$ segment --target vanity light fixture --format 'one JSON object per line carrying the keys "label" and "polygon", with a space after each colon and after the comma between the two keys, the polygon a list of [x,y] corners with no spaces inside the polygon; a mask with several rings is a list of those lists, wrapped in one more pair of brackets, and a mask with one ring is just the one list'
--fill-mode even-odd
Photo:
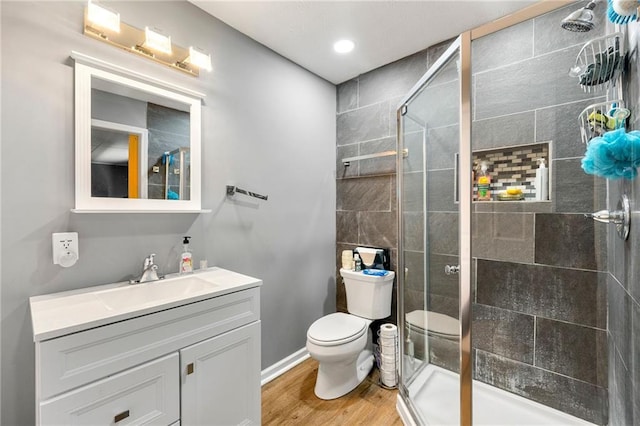
{"label": "vanity light fixture", "polygon": [[154,51],[161,52],[171,56],[172,48],[171,37],[163,34],[160,30],[153,28],[145,27],[145,41],[143,46]]}
{"label": "vanity light fixture", "polygon": [[339,53],[340,54],[345,54],[350,52],[354,49],[355,45],[355,43],[351,40],[347,39],[343,39],[334,43],[333,47],[335,52]]}
{"label": "vanity light fixture", "polygon": [[87,13],[86,17],[87,21],[91,23],[98,28],[112,31],[116,33],[120,33],[120,14],[91,0],[88,0]]}
{"label": "vanity light fixture", "polygon": [[177,64],[179,66],[183,66],[183,64],[191,64],[196,66],[200,69],[204,69],[210,72],[212,71],[211,56],[203,51],[203,50],[196,47],[191,46],[189,49],[189,56],[183,61]]}
{"label": "vanity light fixture", "polygon": [[147,58],[170,67],[187,73],[193,76],[199,76],[200,69],[212,70],[211,55],[198,48],[191,47],[187,49],[172,43],[171,37],[156,28],[148,26],[143,30],[134,27],[120,21],[120,13],[99,5],[93,0],[88,0],[85,16],[84,29],[84,34],[93,38]]}

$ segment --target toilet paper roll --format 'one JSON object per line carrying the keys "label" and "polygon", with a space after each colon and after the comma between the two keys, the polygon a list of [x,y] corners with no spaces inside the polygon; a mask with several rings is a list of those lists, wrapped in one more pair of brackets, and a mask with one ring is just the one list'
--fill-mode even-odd
{"label": "toilet paper roll", "polygon": [[380,330],[380,334],[379,334],[381,338],[390,337],[396,337],[397,335],[397,327],[393,324],[388,323],[386,324],[381,325]]}

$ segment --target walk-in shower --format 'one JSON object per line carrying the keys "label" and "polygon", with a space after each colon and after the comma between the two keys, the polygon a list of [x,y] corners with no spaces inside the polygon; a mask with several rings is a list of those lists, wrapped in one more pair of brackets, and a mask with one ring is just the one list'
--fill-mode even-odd
{"label": "walk-in shower", "polygon": [[[401,347],[399,411],[407,424],[446,425],[607,424],[607,406],[606,267],[606,229],[595,225],[585,214],[606,208],[606,186],[603,180],[583,173],[579,162],[585,150],[577,118],[587,106],[607,100],[605,91],[585,92],[569,73],[582,46],[591,38],[605,35],[604,13],[595,13],[596,26],[588,33],[564,31],[559,24],[577,5],[560,8],[543,3],[458,37],[402,101],[398,109],[398,152],[408,148],[411,157],[398,157],[399,242],[398,259],[399,282],[398,313]],[[477,185],[482,163],[488,169],[492,194],[478,198]],[[547,164],[548,179],[539,179],[541,162]]]}

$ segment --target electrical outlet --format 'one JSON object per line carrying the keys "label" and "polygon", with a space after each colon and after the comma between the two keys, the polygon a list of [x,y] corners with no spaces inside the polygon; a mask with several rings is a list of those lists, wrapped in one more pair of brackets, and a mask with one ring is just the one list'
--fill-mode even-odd
{"label": "electrical outlet", "polygon": [[65,267],[73,266],[79,258],[78,241],[78,232],[68,232],[64,233],[52,233],[53,263]]}

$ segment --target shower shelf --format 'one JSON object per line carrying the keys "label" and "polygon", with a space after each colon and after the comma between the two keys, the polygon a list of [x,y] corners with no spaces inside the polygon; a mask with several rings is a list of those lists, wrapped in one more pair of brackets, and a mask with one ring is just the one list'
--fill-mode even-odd
{"label": "shower shelf", "polygon": [[[344,166],[349,166],[351,161],[356,161],[370,159],[397,155],[397,151],[391,150],[392,151],[387,151],[371,154],[357,156],[345,158],[342,159]],[[408,157],[408,149],[404,148],[402,151],[403,157]]]}
{"label": "shower shelf", "polygon": [[593,91],[602,90],[606,90],[612,87],[619,76],[624,66],[625,53],[622,33],[617,32],[608,35],[592,39],[584,45],[578,54],[574,66],[569,70],[569,75],[578,78],[578,83],[584,91],[589,93]]}
{"label": "shower shelf", "polygon": [[582,142],[586,144],[595,137],[602,136],[605,132],[616,129],[625,127],[626,119],[629,115],[629,110],[625,108],[623,100],[612,100],[607,102],[596,103],[588,106],[579,114],[578,118]]}

